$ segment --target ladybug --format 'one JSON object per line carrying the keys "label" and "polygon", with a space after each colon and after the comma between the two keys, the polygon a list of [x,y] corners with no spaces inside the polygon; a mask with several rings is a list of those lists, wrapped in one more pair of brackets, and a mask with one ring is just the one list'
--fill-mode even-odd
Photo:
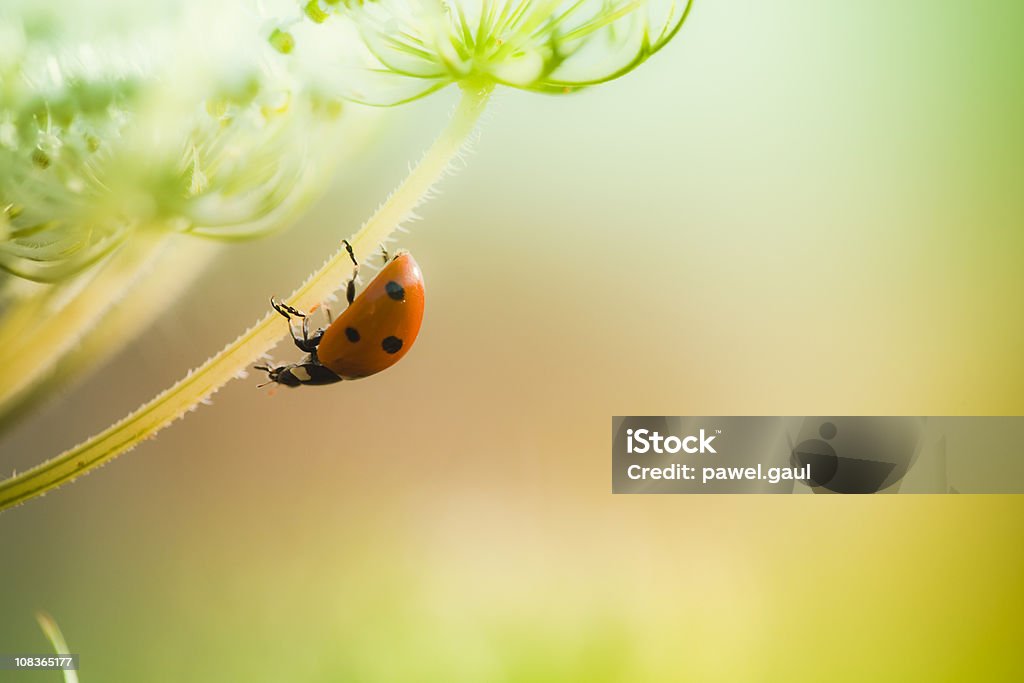
{"label": "ladybug", "polygon": [[[400,251],[390,260],[384,250],[385,265],[359,296],[355,297],[355,281],[359,266],[350,244],[344,240],[344,245],[353,263],[353,276],[347,285],[346,295],[348,306],[340,316],[332,321],[328,310],[328,327],[309,335],[309,319],[306,314],[272,297],[270,306],[288,321],[289,330],[296,346],[308,355],[297,363],[272,367],[262,364],[254,368],[268,372],[269,382],[292,387],[303,385],[320,385],[362,378],[381,372],[398,362],[410,349],[420,331],[425,305],[423,276],[418,265],[408,251]],[[292,324],[297,318],[302,320],[300,337]]]}

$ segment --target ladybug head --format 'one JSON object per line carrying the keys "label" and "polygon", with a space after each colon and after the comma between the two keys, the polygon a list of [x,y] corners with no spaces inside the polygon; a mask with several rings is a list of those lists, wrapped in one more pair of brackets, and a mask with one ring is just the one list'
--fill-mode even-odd
{"label": "ladybug head", "polygon": [[302,382],[292,372],[293,365],[271,367],[268,365],[256,365],[254,369],[262,370],[268,373],[268,382],[259,386],[265,386],[265,384],[276,383],[291,387],[299,386]]}

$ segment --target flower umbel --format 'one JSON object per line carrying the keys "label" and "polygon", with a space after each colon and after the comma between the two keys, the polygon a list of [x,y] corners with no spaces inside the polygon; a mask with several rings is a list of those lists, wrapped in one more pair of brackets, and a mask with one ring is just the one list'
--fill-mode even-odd
{"label": "flower umbel", "polygon": [[[84,35],[69,21],[41,20],[51,8],[27,3],[16,17],[0,15],[0,210],[0,267],[27,279],[54,283],[75,275],[104,257],[138,230],[181,232],[227,239],[259,235],[280,226],[303,197],[311,176],[323,168],[308,142],[333,123],[335,109],[301,82],[272,48],[259,38],[259,17],[233,4],[190,13],[164,5],[156,23],[136,26],[127,40],[102,28]],[[202,35],[229,21],[240,29],[229,37]]]}
{"label": "flower umbel", "polygon": [[360,81],[347,73],[348,97],[372,104],[393,104],[417,98],[455,82],[486,81],[531,91],[560,93],[613,80],[631,71],[667,44],[680,29],[689,12],[693,0],[365,0],[347,0],[342,4],[311,0],[317,11],[305,15],[318,24],[329,10],[356,29],[367,47],[371,64],[363,74],[371,77],[353,93],[351,85]]}

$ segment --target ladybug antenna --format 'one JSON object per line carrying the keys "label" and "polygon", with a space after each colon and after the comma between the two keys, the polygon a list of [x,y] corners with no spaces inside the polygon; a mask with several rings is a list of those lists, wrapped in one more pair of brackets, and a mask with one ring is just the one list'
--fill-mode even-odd
{"label": "ladybug antenna", "polygon": [[253,368],[259,370],[267,372],[269,377],[268,381],[257,385],[257,390],[269,384],[275,383],[277,380],[274,376],[274,369],[268,365],[264,364],[265,365],[254,365]]}

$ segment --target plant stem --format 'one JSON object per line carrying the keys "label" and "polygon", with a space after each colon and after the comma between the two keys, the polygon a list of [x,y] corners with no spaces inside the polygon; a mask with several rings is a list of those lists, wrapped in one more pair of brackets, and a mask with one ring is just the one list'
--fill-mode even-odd
{"label": "plant stem", "polygon": [[[171,234],[161,241],[162,246],[152,263],[141,264],[139,276],[115,289],[100,287],[96,280],[91,280],[78,296],[86,294],[95,299],[93,288],[99,288],[101,296],[108,296],[109,310],[94,313],[98,319],[90,322],[90,327],[81,329],[70,345],[59,326],[49,335],[41,334],[42,326],[35,332],[30,350],[40,347],[48,351],[50,367],[46,368],[13,398],[0,391],[0,435],[15,425],[48,397],[101,367],[149,326],[198,276],[221,250],[220,243],[196,239],[188,235]],[[21,356],[19,352],[12,351],[4,359],[19,368]],[[46,315],[49,320],[60,322],[64,317],[63,310]],[[55,344],[49,343],[55,333],[57,340]],[[9,349],[1,340],[0,348]]]}
{"label": "plant stem", "polygon": [[[269,314],[214,356],[177,383],[107,429],[59,455],[27,471],[0,482],[0,511],[13,507],[68,482],[102,465],[154,435],[206,399],[275,346],[287,333],[286,327],[276,314]],[[491,94],[494,85],[488,82],[462,86],[461,99],[449,124],[413,170],[354,236],[349,240],[358,258],[367,257],[404,221],[444,175],[468,139]],[[310,308],[328,298],[351,273],[351,265],[346,252],[340,248],[331,258],[288,298],[289,303],[300,308]]]}
{"label": "plant stem", "polygon": [[68,283],[46,286],[35,293],[12,303],[0,320],[0,347],[5,350],[0,364],[0,426],[34,392],[52,376],[58,360],[78,345],[81,340],[132,287],[142,274],[151,267],[154,260],[163,248],[167,234],[155,230],[141,230],[117,250],[95,273],[88,273]]}
{"label": "plant stem", "polygon": [[[69,655],[70,652],[60,628],[50,615],[39,611],[36,616],[39,624],[45,635],[50,642],[56,654],[61,655]],[[63,673],[64,683],[78,683],[77,671],[70,669],[65,669]]]}

